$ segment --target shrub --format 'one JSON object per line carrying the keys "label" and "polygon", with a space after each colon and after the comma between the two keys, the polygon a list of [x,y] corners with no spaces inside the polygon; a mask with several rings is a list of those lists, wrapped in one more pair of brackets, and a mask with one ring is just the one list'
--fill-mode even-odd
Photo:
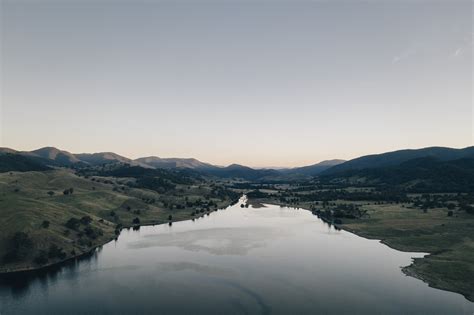
{"label": "shrub", "polygon": [[96,239],[98,236],[103,235],[103,232],[100,230],[93,229],[92,227],[88,226],[84,229],[86,236],[92,239]]}
{"label": "shrub", "polygon": [[172,219],[172,215],[171,214],[168,216],[168,220],[170,220],[171,221]]}
{"label": "shrub", "polygon": [[48,257],[51,259],[57,258],[61,259],[65,259],[66,257],[66,253],[62,251],[64,250],[55,244],[51,244],[48,251]]}
{"label": "shrub", "polygon": [[79,228],[81,221],[79,219],[75,218],[70,218],[65,224],[66,227],[70,229],[77,230]]}
{"label": "shrub", "polygon": [[451,203],[449,203],[448,202],[447,207],[449,210],[453,210],[455,208],[455,204]]}
{"label": "shrub", "polygon": [[48,261],[48,253],[45,251],[43,250],[42,249],[36,257],[35,256],[34,263],[38,265],[43,265],[47,263]]}
{"label": "shrub", "polygon": [[135,224],[140,224],[140,219],[137,217],[133,219],[132,223]]}
{"label": "shrub", "polygon": [[17,260],[21,260],[27,257],[34,245],[32,240],[29,235],[23,232],[16,232],[10,239],[8,242],[8,252],[4,256],[4,260],[7,262],[12,262]]}
{"label": "shrub", "polygon": [[42,227],[44,228],[48,228],[50,226],[50,222],[46,220],[45,219],[42,223]]}
{"label": "shrub", "polygon": [[49,196],[53,196],[55,193],[52,191],[48,191],[47,193]]}
{"label": "shrub", "polygon": [[448,217],[452,217],[454,213],[453,212],[451,209],[450,211],[448,211],[447,215]]}
{"label": "shrub", "polygon": [[83,216],[80,220],[81,224],[86,225],[90,224],[92,222],[92,218],[89,216]]}

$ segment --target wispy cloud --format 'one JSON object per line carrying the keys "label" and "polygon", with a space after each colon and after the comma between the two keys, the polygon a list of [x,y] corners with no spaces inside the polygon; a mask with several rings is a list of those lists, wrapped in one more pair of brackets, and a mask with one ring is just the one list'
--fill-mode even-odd
{"label": "wispy cloud", "polygon": [[451,55],[451,56],[457,58],[455,57],[459,57],[461,54],[462,56],[462,54],[464,50],[461,46],[460,48],[457,48]]}
{"label": "wispy cloud", "polygon": [[403,60],[408,58],[411,56],[416,54],[417,52],[418,51],[414,48],[412,48],[404,51],[400,54],[392,58],[392,64],[394,64],[398,63]]}

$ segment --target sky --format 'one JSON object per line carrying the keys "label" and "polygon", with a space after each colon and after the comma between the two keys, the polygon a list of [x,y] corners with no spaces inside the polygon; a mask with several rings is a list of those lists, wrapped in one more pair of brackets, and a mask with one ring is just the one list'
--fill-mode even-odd
{"label": "sky", "polygon": [[131,158],[154,155],[162,157],[192,157],[219,165],[237,163],[253,166],[296,166],[312,164],[325,159],[349,159],[363,155],[400,149],[433,146],[465,147],[473,145],[473,1],[386,0],[370,1],[232,0],[208,1],[194,0],[118,1],[108,0],[0,0],[0,146],[29,151],[44,146],[54,146],[74,153],[112,151]]}

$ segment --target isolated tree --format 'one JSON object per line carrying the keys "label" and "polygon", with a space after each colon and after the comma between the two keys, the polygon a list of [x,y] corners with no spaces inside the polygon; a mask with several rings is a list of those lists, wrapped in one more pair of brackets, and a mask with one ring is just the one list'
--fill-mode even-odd
{"label": "isolated tree", "polygon": [[63,249],[59,247],[55,244],[51,244],[48,251],[48,257],[52,259],[55,258],[63,259],[66,258],[66,254],[63,250]]}
{"label": "isolated tree", "polygon": [[34,262],[38,265],[43,265],[47,263],[48,261],[48,253],[46,251],[42,250],[40,250],[38,255],[35,257]]}
{"label": "isolated tree", "polygon": [[80,220],[81,224],[86,225],[90,224],[92,222],[92,218],[91,217],[87,215],[88,216],[83,216]]}
{"label": "isolated tree", "polygon": [[5,261],[10,262],[20,260],[22,260],[27,257],[34,245],[32,240],[29,235],[23,232],[16,232],[10,239],[8,242],[8,251],[3,258]]}
{"label": "isolated tree", "polygon": [[45,219],[42,223],[42,227],[44,228],[48,228],[50,226],[50,222],[46,220]]}
{"label": "isolated tree", "polygon": [[53,191],[48,191],[47,193],[51,198],[55,193]]}
{"label": "isolated tree", "polygon": [[140,219],[137,217],[133,219],[132,223],[135,224],[140,224]]}
{"label": "isolated tree", "polygon": [[81,221],[79,219],[75,218],[70,218],[65,224],[66,227],[70,229],[77,230],[79,228]]}
{"label": "isolated tree", "polygon": [[168,217],[168,220],[171,221],[172,220],[172,216],[171,213]]}

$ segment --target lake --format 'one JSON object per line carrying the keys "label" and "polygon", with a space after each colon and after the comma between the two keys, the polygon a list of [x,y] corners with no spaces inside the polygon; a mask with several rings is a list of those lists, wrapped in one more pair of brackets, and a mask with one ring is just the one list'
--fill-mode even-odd
{"label": "lake", "polygon": [[118,239],[105,245],[90,256],[67,264],[59,268],[27,277],[19,277],[0,281],[0,314],[144,314],[200,314],[318,314],[474,314],[474,305],[461,295],[431,288],[421,281],[404,275],[400,268],[410,264],[413,257],[422,257],[424,253],[405,253],[394,250],[375,240],[368,240],[327,225],[309,211],[269,205],[263,208],[240,208],[243,198],[237,204],[193,221],[174,222],[172,226],[164,225],[142,227],[138,230],[123,230]]}

